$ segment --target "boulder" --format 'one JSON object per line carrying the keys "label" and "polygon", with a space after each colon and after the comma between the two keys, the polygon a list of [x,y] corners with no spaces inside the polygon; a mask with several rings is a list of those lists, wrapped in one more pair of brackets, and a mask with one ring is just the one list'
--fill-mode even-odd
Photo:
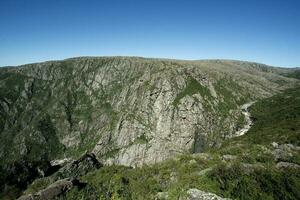
{"label": "boulder", "polygon": [[208,153],[196,153],[192,154],[193,159],[194,158],[198,158],[204,160],[211,160],[212,158],[212,156]]}
{"label": "boulder", "polygon": [[209,172],[212,171],[213,168],[211,167],[204,169],[198,172],[197,175],[201,176],[205,175]]}
{"label": "boulder", "polygon": [[49,200],[47,199],[53,199],[61,194],[62,194],[69,190],[73,187],[73,182],[69,179],[62,179],[52,184],[46,188],[47,189],[42,190],[35,195],[35,196],[39,197],[35,199]]}
{"label": "boulder", "polygon": [[187,198],[184,200],[230,200],[226,198],[223,198],[217,195],[212,193],[206,192],[196,189],[189,189],[187,192]]}
{"label": "boulder", "polygon": [[290,160],[293,156],[293,154],[295,151],[299,151],[300,148],[291,144],[282,144],[277,146],[272,153],[274,155],[275,161],[286,161],[286,162]]}
{"label": "boulder", "polygon": [[103,166],[96,158],[94,154],[90,153],[85,153],[84,155],[79,158],[79,159],[67,164],[58,171],[55,175],[58,178],[74,178],[82,176],[86,174],[91,171],[98,169]]}
{"label": "boulder", "polygon": [[257,170],[263,170],[265,169],[264,165],[263,165],[259,163],[252,164],[246,163],[242,163],[241,166],[243,170],[244,173],[250,175],[252,173]]}
{"label": "boulder", "polygon": [[31,194],[27,194],[29,195],[24,195],[18,198],[18,200],[34,200],[34,196]]}
{"label": "boulder", "polygon": [[71,189],[74,185],[75,187],[79,181],[74,179],[75,180],[67,179],[69,178],[65,179],[59,180],[54,183],[50,185],[46,188],[34,194],[24,195],[17,199],[19,200],[48,200],[55,199],[55,198]]}
{"label": "boulder", "polygon": [[169,196],[167,192],[158,192],[155,198],[155,200],[165,200],[169,199]]}
{"label": "boulder", "polygon": [[273,142],[271,144],[273,148],[278,148],[279,145],[277,144],[279,143]]}
{"label": "boulder", "polygon": [[34,194],[32,194],[24,195],[18,198],[18,200],[46,200],[57,199],[57,197],[65,193],[70,190],[73,186],[81,187],[87,183],[80,182],[78,179],[72,179],[66,178],[57,181],[53,183],[46,188]]}
{"label": "boulder", "polygon": [[221,161],[232,161],[236,159],[237,157],[238,156],[230,155],[222,155],[221,159],[223,160]]}
{"label": "boulder", "polygon": [[276,164],[276,168],[280,169],[284,169],[282,170],[287,169],[300,169],[300,165],[294,163],[286,162],[280,162]]}

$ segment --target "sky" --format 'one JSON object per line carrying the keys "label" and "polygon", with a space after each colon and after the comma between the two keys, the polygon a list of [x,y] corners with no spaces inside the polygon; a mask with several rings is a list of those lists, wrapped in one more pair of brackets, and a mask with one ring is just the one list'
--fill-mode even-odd
{"label": "sky", "polygon": [[230,59],[252,61],[263,63],[275,66],[290,67],[300,67],[300,0],[179,0],[30,0],[0,0],[0,66],[16,65],[81,56],[134,56],[168,58],[195,60],[202,59]]}

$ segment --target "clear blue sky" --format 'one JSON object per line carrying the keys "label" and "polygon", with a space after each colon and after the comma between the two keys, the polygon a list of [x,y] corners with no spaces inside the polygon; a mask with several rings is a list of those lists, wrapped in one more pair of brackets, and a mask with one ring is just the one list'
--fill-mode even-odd
{"label": "clear blue sky", "polygon": [[50,0],[0,0],[0,66],[9,65],[16,65],[47,60],[60,59],[78,56],[93,56],[120,55],[154,57],[162,57],[184,59],[210,59],[217,58],[255,61],[277,66],[300,67],[300,0],[175,0]]}

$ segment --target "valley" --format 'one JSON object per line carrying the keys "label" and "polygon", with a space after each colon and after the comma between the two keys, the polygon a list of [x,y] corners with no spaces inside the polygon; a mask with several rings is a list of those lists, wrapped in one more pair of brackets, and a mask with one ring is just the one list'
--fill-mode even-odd
{"label": "valley", "polygon": [[[299,81],[297,77],[298,69],[279,68],[256,63],[228,60],[210,60],[192,61],[130,57],[80,57],[57,61],[51,61],[20,66],[0,68],[0,145],[1,199],[13,199],[22,195],[23,200],[32,198],[40,199],[45,193],[59,199],[191,199],[193,195],[235,199],[298,199],[299,169]],[[266,189],[261,185],[267,185]]]}

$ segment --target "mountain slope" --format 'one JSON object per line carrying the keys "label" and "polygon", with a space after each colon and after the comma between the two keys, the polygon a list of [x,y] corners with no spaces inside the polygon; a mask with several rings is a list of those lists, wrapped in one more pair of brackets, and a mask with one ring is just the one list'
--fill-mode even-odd
{"label": "mountain slope", "polygon": [[[16,67],[0,68],[0,161],[2,171],[6,173],[17,166],[26,169],[28,164],[35,169],[40,168],[46,171],[49,167],[49,161],[66,158],[75,159],[85,152],[92,152],[96,155],[98,160],[105,164],[119,164],[129,166],[141,166],[145,164],[153,164],[173,157],[180,154],[201,152],[210,147],[218,147],[224,139],[230,138],[245,124],[241,108],[243,104],[273,95],[286,88],[296,85],[298,80],[288,77],[293,71],[289,69],[275,68],[260,64],[247,62],[222,60],[190,61],[139,58],[133,57],[106,57],[100,58],[84,57],[64,60],[32,64]],[[37,170],[32,176],[24,178],[25,182],[17,183],[25,186],[35,177],[39,175]],[[27,164],[19,164],[25,160]],[[10,172],[16,176],[16,171]]]}
{"label": "mountain slope", "polygon": [[[191,151],[200,151],[207,146],[218,145],[220,140],[229,136],[236,130],[235,123],[241,115],[239,106],[252,100],[269,96],[277,92],[282,88],[290,86],[294,83],[294,79],[289,79],[277,74],[276,70],[262,65],[231,61],[181,61],[115,57],[117,58],[79,58],[62,61],[34,64],[13,68],[1,69],[1,137],[6,140],[1,146],[0,157],[17,158],[25,155],[34,158],[42,156],[40,150],[46,151],[42,154],[52,159],[56,157],[78,155],[86,150],[93,151],[104,161],[128,165],[147,163],[154,163],[165,159],[175,154]],[[43,148],[46,143],[47,149]]]}

